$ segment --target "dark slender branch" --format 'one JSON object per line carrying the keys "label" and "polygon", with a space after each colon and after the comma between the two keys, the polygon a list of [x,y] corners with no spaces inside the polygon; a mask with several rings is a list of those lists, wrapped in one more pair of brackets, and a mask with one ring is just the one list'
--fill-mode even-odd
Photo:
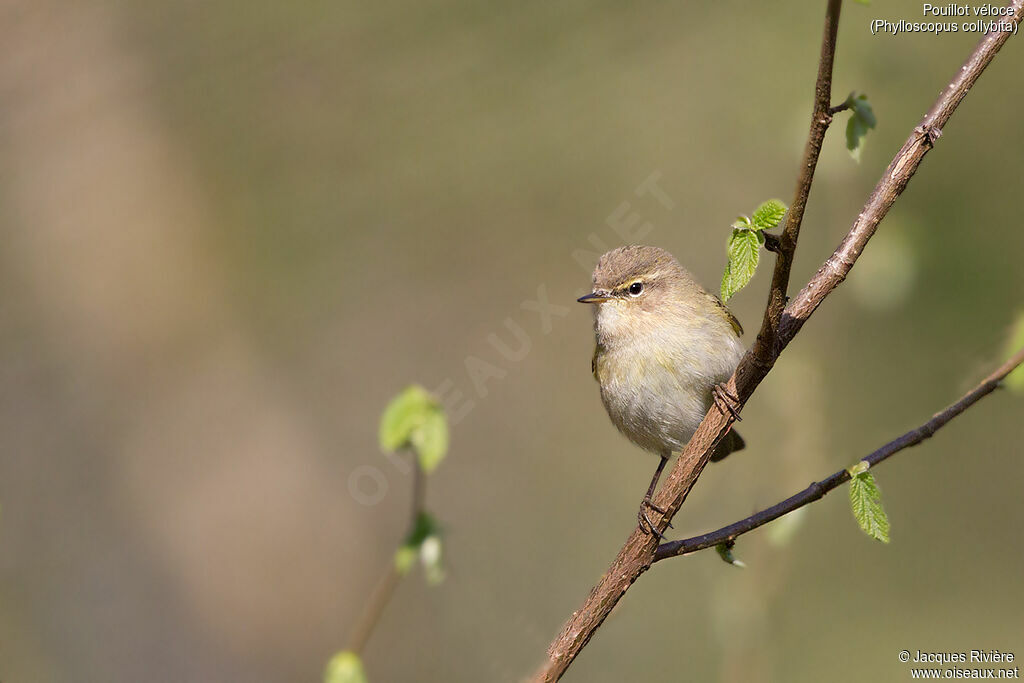
{"label": "dark slender branch", "polygon": [[[657,549],[654,561],[688,554],[724,543],[731,543],[737,538],[778,518],[816,501],[851,478],[849,472],[845,467],[824,479],[813,483],[803,490],[769,508],[722,528],[696,537],[663,543]],[[933,415],[927,422],[891,441],[862,459],[873,467],[904,449],[917,445],[931,437],[934,433],[981,399],[994,391],[1008,374],[1024,362],[1024,347],[1006,362],[958,400],[942,411]]]}
{"label": "dark slender branch", "polygon": [[[1021,20],[1023,0],[1013,0],[1008,30],[988,33],[984,36],[926,117],[924,124],[915,131],[892,162],[845,239],[803,290],[787,306],[785,297],[791,263],[777,265],[765,321],[773,319],[773,306],[780,308],[778,327],[762,331],[752,350],[745,355],[726,387],[743,405],[770,370],[778,356],[821,302],[846,276],[889,208],[906,186],[933,140],[933,128],[941,128]],[[534,676],[533,681],[553,682],[561,677],[632,584],[652,565],[658,537],[635,528],[580,609],[573,613],[548,649],[548,660]],[[711,408],[679,457],[654,501],[655,506],[667,511],[654,525],[661,533],[665,531],[707,463],[714,448],[731,426],[734,417]],[[835,32],[829,28],[838,18],[837,1],[830,0],[826,21],[825,44],[834,47]],[[799,225],[787,220],[786,229],[792,242]]]}
{"label": "dark slender branch", "polygon": [[419,517],[424,511],[424,503],[426,478],[423,471],[416,453],[412,453],[411,458],[413,465],[413,477],[412,494],[410,508],[409,532],[411,532],[416,528]]}
{"label": "dark slender branch", "polygon": [[853,105],[854,92],[851,92],[849,96],[842,102],[829,108],[828,113],[833,116],[838,113],[851,109]]}
{"label": "dark slender branch", "polygon": [[830,109],[833,66],[842,0],[828,0],[810,128],[801,164],[793,200],[787,213],[785,223],[779,238],[778,248],[773,250],[777,254],[768,301],[760,330],[753,348],[754,355],[761,364],[769,365],[781,350],[777,335],[781,318],[788,299],[788,290],[790,275],[802,221],[813,181],[815,170],[827,130],[832,120]]}
{"label": "dark slender branch", "polygon": [[[403,575],[397,569],[392,558],[385,573],[379,578],[361,615],[353,629],[347,650],[360,654],[395,592]],[[416,454],[411,452],[411,459],[413,467],[413,478],[409,525],[405,537],[409,537],[416,528],[420,516],[424,511],[425,477]]]}

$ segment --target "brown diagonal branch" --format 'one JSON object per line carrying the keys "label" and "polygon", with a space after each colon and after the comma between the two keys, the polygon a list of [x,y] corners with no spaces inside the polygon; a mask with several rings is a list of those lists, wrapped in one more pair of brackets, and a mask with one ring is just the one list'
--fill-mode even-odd
{"label": "brown diagonal branch", "polygon": [[[727,543],[782,516],[818,500],[850,479],[849,471],[844,468],[824,479],[813,483],[801,491],[769,508],[717,530],[698,536],[682,540],[663,543],[657,549],[654,561],[685,555],[723,543]],[[934,433],[981,399],[993,392],[1007,375],[1024,362],[1024,347],[1007,361],[954,403],[931,417],[927,422],[889,442],[862,459],[873,467],[904,449],[917,445],[931,437]]]}
{"label": "brown diagonal branch", "polygon": [[[1012,0],[1009,30],[986,33],[917,129],[912,133],[888,168],[842,243],[800,293],[782,309],[778,324],[768,335],[760,334],[754,349],[747,353],[726,386],[738,399],[741,407],[770,370],[778,356],[825,297],[843,281],[890,207],[901,193],[957,106],[1020,22],[1024,0]],[[657,545],[657,537],[636,529],[629,537],[604,575],[588,596],[582,607],[571,616],[548,649],[548,660],[531,680],[549,682],[558,681],[630,586],[652,565]],[[731,426],[733,417],[712,408],[678,459],[654,501],[656,506],[667,511],[654,526],[662,533],[681,506],[709,459],[714,447]],[[784,294],[788,280],[787,264],[783,279],[773,277],[773,287]],[[838,21],[838,13],[831,13],[831,0],[826,21]]]}

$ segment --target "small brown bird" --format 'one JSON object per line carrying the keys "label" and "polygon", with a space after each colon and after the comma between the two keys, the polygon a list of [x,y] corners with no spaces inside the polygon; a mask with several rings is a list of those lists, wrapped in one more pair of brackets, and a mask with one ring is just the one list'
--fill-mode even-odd
{"label": "small brown bird", "polygon": [[[670,454],[685,447],[714,401],[722,409],[735,412],[728,400],[736,401],[721,385],[731,376],[745,351],[740,339],[741,325],[718,298],[701,287],[670,253],[654,246],[626,246],[602,255],[593,273],[593,291],[577,300],[595,305],[595,325],[596,345],[591,368],[600,388],[602,401],[613,424],[635,444],[662,457],[638,514],[640,526],[656,531],[647,514],[646,507],[665,513],[650,501]],[[746,445],[738,433],[730,430],[716,448],[711,459],[717,461]]]}

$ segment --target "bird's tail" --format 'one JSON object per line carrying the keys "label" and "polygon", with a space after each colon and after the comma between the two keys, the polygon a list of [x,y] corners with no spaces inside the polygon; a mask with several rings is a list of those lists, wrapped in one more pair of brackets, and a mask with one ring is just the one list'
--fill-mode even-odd
{"label": "bird's tail", "polygon": [[735,429],[729,431],[716,448],[709,459],[713,462],[721,461],[731,453],[737,451],[744,449],[746,445],[744,440]]}

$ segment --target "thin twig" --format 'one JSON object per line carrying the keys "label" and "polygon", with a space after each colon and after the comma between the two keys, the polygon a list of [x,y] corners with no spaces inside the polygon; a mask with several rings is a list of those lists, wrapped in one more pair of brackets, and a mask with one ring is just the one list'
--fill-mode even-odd
{"label": "thin twig", "polygon": [[426,479],[418,457],[416,453],[412,453],[411,458],[413,465],[413,477],[412,494],[410,508],[409,533],[411,533],[416,527],[420,516],[424,510],[425,487]]}
{"label": "thin twig", "polygon": [[778,236],[763,230],[761,233],[765,239],[765,243],[764,245],[767,250],[775,253],[779,253],[781,246],[780,241]]}
{"label": "thin twig", "polygon": [[[844,468],[824,479],[813,483],[803,490],[769,508],[720,529],[695,537],[661,544],[657,549],[654,561],[690,554],[723,543],[732,543],[736,538],[817,500],[850,479],[849,471]],[[942,411],[933,415],[927,422],[891,441],[862,459],[873,467],[906,448],[918,445],[982,398],[993,392],[1007,375],[1024,362],[1024,347],[1006,362],[958,400]]]}
{"label": "thin twig", "polygon": [[[360,655],[365,645],[394,594],[403,576],[398,570],[392,557],[385,573],[379,578],[363,611],[353,628],[347,649]],[[409,526],[405,538],[409,537],[415,530],[420,516],[424,512],[425,478],[416,453],[411,453],[413,468],[413,476]]]}
{"label": "thin twig", "polygon": [[[915,130],[891,164],[845,239],[798,296],[782,309],[778,328],[770,330],[766,338],[763,329],[753,350],[745,355],[725,388],[739,399],[740,408],[768,373],[778,356],[821,302],[846,276],[891,205],[906,186],[934,139],[933,127],[941,128],[1021,20],[1023,0],[1013,0],[1008,30],[989,33],[984,36],[936,103],[920,128]],[[635,528],[597,585],[592,589],[583,606],[570,617],[548,649],[548,660],[534,676],[533,681],[554,682],[562,676],[631,585],[652,565],[658,537]],[[732,425],[733,417],[711,408],[679,457],[653,503],[667,512],[654,524],[662,534],[681,506],[709,459],[711,452]],[[776,291],[784,304],[789,272],[787,264],[781,273],[777,267],[768,308],[776,303]],[[765,339],[776,340],[765,354]],[[827,17],[838,19],[838,11],[833,16],[831,0]],[[827,18],[826,44],[830,35]]]}
{"label": "thin twig", "polygon": [[394,594],[402,576],[398,571],[393,560],[386,571],[378,580],[362,614],[354,627],[347,649],[357,654],[361,654],[365,645]]}
{"label": "thin twig", "polygon": [[754,355],[761,364],[770,364],[781,349],[777,338],[779,323],[788,300],[788,290],[790,275],[802,221],[812,185],[816,167],[826,133],[833,117],[830,111],[833,65],[842,0],[828,0],[811,122],[793,200],[787,213],[785,222],[775,251],[777,255],[770,288],[768,301],[762,323],[753,348]]}
{"label": "thin twig", "polygon": [[833,116],[838,113],[851,109],[855,93],[851,92],[849,96],[842,102],[829,108],[828,113]]}

